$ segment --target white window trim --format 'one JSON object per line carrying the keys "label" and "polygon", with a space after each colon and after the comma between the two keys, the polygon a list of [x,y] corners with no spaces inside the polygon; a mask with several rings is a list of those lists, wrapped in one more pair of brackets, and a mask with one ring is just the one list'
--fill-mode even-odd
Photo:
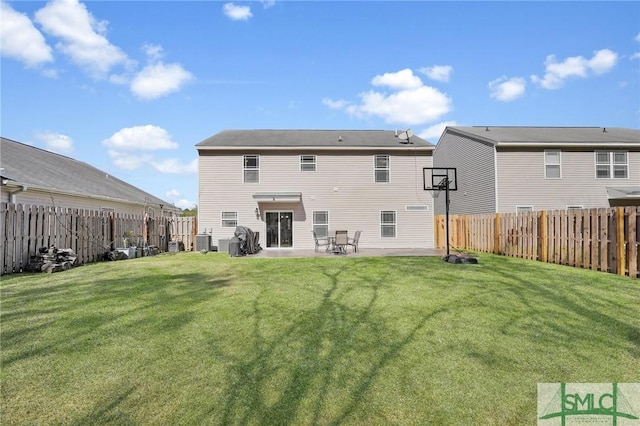
{"label": "white window trim", "polygon": [[[374,171],[373,178],[374,176],[373,182],[379,184],[383,184],[390,183],[391,179],[390,165],[391,161],[391,156],[387,154],[374,154],[373,158],[374,166]],[[385,168],[381,168],[377,167],[377,157],[381,157],[379,156],[383,156],[387,157],[387,167]],[[383,171],[383,170],[387,172],[387,181],[385,182],[381,182],[377,181],[377,171]]]}
{"label": "white window trim", "polygon": [[[300,164],[300,171],[303,172],[316,172],[317,170],[317,155],[308,154],[306,155],[301,155],[299,156]],[[313,162],[311,162],[303,163],[303,157],[313,157]],[[312,164],[313,166],[313,170],[305,170],[303,169],[303,165],[309,165]]]}
{"label": "white window trim", "polygon": [[[398,215],[396,210],[380,210],[379,213],[379,226],[380,238],[389,239],[398,237]],[[383,223],[382,220],[382,213],[384,212],[393,212],[394,214],[394,222],[392,223]],[[382,228],[383,225],[390,226],[388,225],[393,225],[394,227],[394,235],[393,237],[385,236],[383,235]]]}
{"label": "white window trim", "polygon": [[[594,167],[595,179],[602,180],[600,179],[623,180],[628,180],[630,175],[629,170],[629,151],[613,150],[609,151],[605,150],[595,150],[594,153]],[[608,163],[606,164],[608,167],[608,177],[598,177],[597,170],[598,166],[604,166],[606,163],[598,163],[598,153],[606,153],[608,156]],[[614,173],[614,169],[616,165],[624,165],[626,169],[626,177],[620,178],[615,177]],[[614,153],[624,153],[626,161],[624,164],[620,164],[614,163]]]}
{"label": "white window trim", "polygon": [[[555,180],[562,179],[562,154],[561,150],[554,150],[548,149],[550,150],[544,150],[544,165],[545,169],[544,171],[545,175],[545,179]],[[549,177],[547,173],[547,166],[559,166],[560,174],[559,172],[559,177]],[[548,152],[552,152],[556,153],[557,152],[559,157],[559,161],[556,165],[556,163],[548,163],[547,160],[547,154]]]}
{"label": "white window trim", "polygon": [[[328,209],[318,209],[312,211],[312,228],[315,232],[315,227],[318,226],[325,226],[326,224],[327,229],[327,236],[329,236],[330,217],[330,213]],[[327,217],[327,224],[322,223],[316,223],[315,220],[315,213],[317,212],[322,212],[326,213]]]}
{"label": "white window trim", "polygon": [[[228,211],[221,211],[220,214],[221,223],[221,228],[234,228],[238,226],[238,211],[234,211],[230,210]],[[224,225],[225,221],[233,221],[234,219],[225,218],[224,215],[226,213],[231,213],[235,214],[235,223],[236,223],[233,227],[231,226],[226,226]]]}
{"label": "white window trim", "polygon": [[[261,178],[260,173],[260,155],[256,154],[244,154],[242,157],[242,182],[251,184],[252,183],[260,183]],[[245,179],[245,172],[248,171],[256,171],[257,169],[258,174],[258,178],[257,182],[247,182]],[[247,157],[255,157],[257,160],[257,167],[255,168],[248,168],[245,166]]]}

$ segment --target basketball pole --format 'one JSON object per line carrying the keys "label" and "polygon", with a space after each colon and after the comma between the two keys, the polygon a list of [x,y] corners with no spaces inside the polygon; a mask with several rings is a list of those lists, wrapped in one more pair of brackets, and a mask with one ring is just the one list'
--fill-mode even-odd
{"label": "basketball pole", "polygon": [[450,252],[449,229],[449,207],[450,203],[449,194],[449,181],[448,176],[445,180],[445,213],[446,223],[445,227],[446,233],[446,255],[448,259]]}

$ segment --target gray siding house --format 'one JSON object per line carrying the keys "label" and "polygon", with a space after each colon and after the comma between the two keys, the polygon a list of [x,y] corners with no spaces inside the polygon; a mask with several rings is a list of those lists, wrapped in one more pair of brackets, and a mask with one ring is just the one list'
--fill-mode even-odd
{"label": "gray siding house", "polygon": [[147,214],[151,217],[181,212],[179,208],[86,163],[32,146],[4,138],[0,138],[0,168],[1,182],[0,201],[26,205],[37,205],[94,210],[103,210],[131,214]]}
{"label": "gray siding house", "polygon": [[[441,136],[434,152],[434,167],[457,167],[458,191],[450,193],[450,214],[511,213],[529,211],[640,205],[640,130],[620,128],[584,127],[505,127],[483,126],[471,127],[454,126],[446,128]],[[443,214],[445,210],[443,195],[436,199],[435,214]]]}
{"label": "gray siding house", "polygon": [[347,230],[350,238],[358,230],[362,231],[359,244],[361,248],[433,248],[433,207],[431,194],[423,191],[422,168],[432,166],[433,145],[416,136],[411,137],[409,143],[398,138],[393,131],[323,130],[226,130],[196,144],[199,157],[199,185],[198,224],[199,232],[212,235],[213,244],[232,237],[236,226],[245,226],[260,233],[260,245],[266,249],[311,249],[315,247],[312,230],[320,237],[329,235],[336,230]]}

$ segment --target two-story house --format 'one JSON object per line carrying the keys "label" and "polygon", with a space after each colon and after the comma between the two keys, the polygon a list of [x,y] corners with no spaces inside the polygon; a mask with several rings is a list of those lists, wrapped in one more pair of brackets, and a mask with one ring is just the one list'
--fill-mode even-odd
{"label": "two-story house", "polygon": [[214,246],[218,240],[232,238],[236,225],[245,226],[260,234],[260,245],[266,249],[277,248],[314,249],[313,230],[320,238],[337,230],[347,230],[351,238],[357,229],[362,231],[359,244],[360,248],[433,248],[433,199],[430,193],[423,191],[423,167],[431,167],[434,145],[416,136],[404,141],[391,131],[324,130],[226,130],[196,144],[199,160],[199,185],[198,224],[199,232],[211,234]]}
{"label": "two-story house", "polygon": [[[640,205],[640,130],[621,128],[583,127],[507,127],[485,126],[469,127],[454,126],[446,128],[441,136],[434,152],[434,167],[455,167],[457,171],[457,191],[450,193],[450,214],[506,213],[577,208],[589,208],[632,205]],[[435,205],[436,214],[444,213],[444,197],[437,197]]]}

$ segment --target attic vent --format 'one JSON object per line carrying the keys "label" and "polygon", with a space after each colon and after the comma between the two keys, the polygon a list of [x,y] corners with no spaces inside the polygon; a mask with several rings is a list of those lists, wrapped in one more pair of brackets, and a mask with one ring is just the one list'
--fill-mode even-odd
{"label": "attic vent", "polygon": [[342,142],[342,138],[343,137],[339,136],[338,141],[341,142]]}
{"label": "attic vent", "polygon": [[428,206],[426,205],[406,205],[405,208],[406,211],[428,211]]}

